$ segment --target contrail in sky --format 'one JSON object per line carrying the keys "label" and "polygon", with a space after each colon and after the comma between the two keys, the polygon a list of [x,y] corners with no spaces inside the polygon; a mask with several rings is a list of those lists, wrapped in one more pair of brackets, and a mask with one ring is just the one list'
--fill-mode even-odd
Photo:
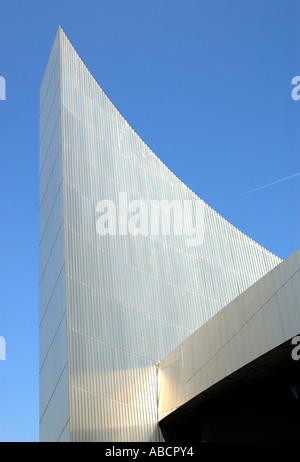
{"label": "contrail in sky", "polygon": [[240,198],[258,191],[262,190],[271,186],[298,176],[300,175],[300,172],[294,174],[280,179],[273,182],[267,184],[263,186],[253,189],[242,194],[238,195],[226,200],[219,202],[218,205],[227,202],[231,201],[235,199]]}

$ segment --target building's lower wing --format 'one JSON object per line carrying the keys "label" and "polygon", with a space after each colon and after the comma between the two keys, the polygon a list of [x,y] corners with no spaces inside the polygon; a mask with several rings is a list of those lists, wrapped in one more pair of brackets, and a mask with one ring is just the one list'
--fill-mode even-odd
{"label": "building's lower wing", "polygon": [[299,440],[300,382],[300,338],[295,338],[300,332],[300,249],[263,277],[214,316],[159,363],[159,420],[166,440],[238,441]]}

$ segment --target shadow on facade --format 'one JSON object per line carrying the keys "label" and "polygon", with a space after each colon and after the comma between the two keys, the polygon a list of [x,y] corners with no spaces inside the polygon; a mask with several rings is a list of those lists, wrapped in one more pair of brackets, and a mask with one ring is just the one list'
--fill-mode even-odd
{"label": "shadow on facade", "polygon": [[[269,364],[270,371],[262,377],[258,376],[250,381],[245,378],[243,385],[235,383],[236,372],[226,379],[232,381],[232,387],[221,387],[210,395],[203,393],[172,413],[161,421],[160,426],[166,442],[177,442],[181,441],[190,442],[273,442],[278,441],[295,442],[300,441],[300,363],[289,359],[286,364],[280,363],[282,370],[278,372],[273,364]],[[243,372],[243,368],[238,372],[240,377]]]}

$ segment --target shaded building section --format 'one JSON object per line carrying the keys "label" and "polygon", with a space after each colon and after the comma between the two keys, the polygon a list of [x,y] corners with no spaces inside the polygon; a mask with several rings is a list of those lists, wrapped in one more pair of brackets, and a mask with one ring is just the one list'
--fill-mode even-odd
{"label": "shaded building section", "polygon": [[[300,251],[297,251],[231,303],[204,325],[165,359],[159,364],[159,407],[160,423],[165,441],[300,441],[299,407],[300,403],[300,366],[299,355],[291,353],[296,347],[291,341],[300,332]],[[218,342],[213,336],[218,331]]]}

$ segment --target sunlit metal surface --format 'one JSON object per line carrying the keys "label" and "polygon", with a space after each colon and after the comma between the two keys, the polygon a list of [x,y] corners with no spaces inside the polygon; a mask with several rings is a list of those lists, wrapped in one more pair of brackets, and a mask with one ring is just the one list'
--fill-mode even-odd
{"label": "sunlit metal surface", "polygon": [[[195,332],[165,358],[160,362],[158,370],[159,384],[158,407],[159,421],[186,403],[205,392],[211,387],[245,366],[298,335],[300,331],[300,250],[298,250],[229,304]],[[275,360],[271,367],[262,360],[258,362],[260,368],[268,368],[274,371],[276,366],[280,367],[280,354],[277,353],[277,365]],[[290,350],[286,349],[286,355],[293,364],[293,359],[291,354],[293,347],[290,342]],[[233,384],[237,384],[239,379],[236,375]],[[241,377],[246,384],[245,377],[241,372]]]}
{"label": "sunlit metal surface", "polygon": [[199,198],[172,173],[135,133],[111,102],[89,72],[60,27],[57,34],[40,91],[40,437],[42,441],[159,441],[161,437],[157,422],[157,363],[193,332],[243,291],[280,262],[278,258],[243,234],[204,203],[204,221],[205,231],[203,243],[196,247],[186,247],[184,236],[152,235],[99,236],[96,231],[96,204],[102,199],[110,199],[117,203],[119,192],[127,191],[129,200],[142,198],[146,201],[166,199],[193,200]]}

